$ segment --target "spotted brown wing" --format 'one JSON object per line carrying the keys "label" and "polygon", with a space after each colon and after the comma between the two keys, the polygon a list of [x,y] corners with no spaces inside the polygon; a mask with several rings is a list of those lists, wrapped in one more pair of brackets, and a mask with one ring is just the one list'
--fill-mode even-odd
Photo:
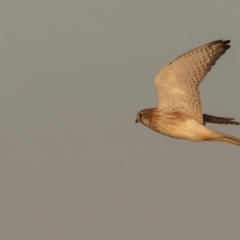
{"label": "spotted brown wing", "polygon": [[223,54],[230,48],[230,40],[225,41],[219,40],[204,45],[188,52],[180,56],[173,61],[162,69],[157,75],[154,82],[157,89],[159,100],[158,108],[163,109],[168,109],[171,111],[181,111],[186,113],[196,119],[199,123],[203,124],[202,112],[200,94],[198,89],[200,84],[203,80],[212,67],[220,57]]}

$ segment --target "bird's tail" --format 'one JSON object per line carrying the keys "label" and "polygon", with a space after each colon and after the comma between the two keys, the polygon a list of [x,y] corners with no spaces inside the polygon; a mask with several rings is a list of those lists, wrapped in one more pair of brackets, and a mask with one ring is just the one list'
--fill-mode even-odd
{"label": "bird's tail", "polygon": [[212,136],[211,140],[214,141],[224,142],[232,144],[239,146],[240,146],[240,138],[238,138],[234,136],[229,135],[224,133],[214,131]]}

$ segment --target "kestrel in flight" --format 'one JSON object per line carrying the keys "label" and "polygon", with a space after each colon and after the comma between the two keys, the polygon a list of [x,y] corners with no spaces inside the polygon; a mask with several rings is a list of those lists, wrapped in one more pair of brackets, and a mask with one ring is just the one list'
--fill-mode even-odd
{"label": "kestrel in flight", "polygon": [[136,122],[140,122],[151,129],[155,131],[170,137],[196,142],[203,141],[209,141],[226,142],[240,146],[240,138],[239,138],[216,131],[206,127],[204,123],[230,124],[239,125],[240,123],[232,120],[235,118],[216,117],[202,113],[201,101],[200,98],[199,85],[215,63],[230,47],[230,40],[218,40],[199,47],[180,56],[163,68],[157,75],[154,83],[157,89],[159,101],[158,108],[153,108],[145,109],[137,113]]}

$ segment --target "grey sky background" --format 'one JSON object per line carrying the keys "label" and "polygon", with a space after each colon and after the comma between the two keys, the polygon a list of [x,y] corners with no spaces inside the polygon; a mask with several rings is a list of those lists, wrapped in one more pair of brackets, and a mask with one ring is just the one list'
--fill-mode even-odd
{"label": "grey sky background", "polygon": [[[124,0],[60,1],[43,0],[39,1],[11,1],[1,0],[0,5],[0,27],[1,31],[0,58],[0,98],[1,120],[0,155],[0,238],[7,240],[45,239],[128,240],[158,239],[199,240],[217,239],[240,240],[240,148],[222,143],[193,143],[172,139],[156,133],[134,122],[136,113],[144,108],[157,106],[157,95],[153,83],[154,77],[161,68],[179,55],[208,42],[220,39],[232,39],[231,49],[218,61],[201,86],[201,92],[204,112],[213,115],[240,118],[239,76],[240,50],[239,14],[240,4],[239,0],[163,1]],[[236,126],[207,125],[215,129],[240,137],[240,128]]]}

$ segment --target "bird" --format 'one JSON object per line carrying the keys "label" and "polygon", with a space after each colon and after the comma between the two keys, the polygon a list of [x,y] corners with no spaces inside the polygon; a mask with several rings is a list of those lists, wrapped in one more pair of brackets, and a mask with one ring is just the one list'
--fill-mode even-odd
{"label": "bird", "polygon": [[199,86],[218,59],[229,49],[231,40],[218,40],[216,41],[210,42],[183,54],[161,69],[155,78],[154,82],[158,95],[158,108],[153,108],[143,109],[137,113],[135,123],[140,122],[147,127],[159,133],[167,136],[173,138],[185,140],[193,142],[209,141],[218,142],[224,142],[240,146],[240,138],[216,131],[207,127],[206,128],[206,123],[225,124],[240,125],[240,122],[234,121],[234,118],[212,116],[207,114],[203,114],[202,110]]}

